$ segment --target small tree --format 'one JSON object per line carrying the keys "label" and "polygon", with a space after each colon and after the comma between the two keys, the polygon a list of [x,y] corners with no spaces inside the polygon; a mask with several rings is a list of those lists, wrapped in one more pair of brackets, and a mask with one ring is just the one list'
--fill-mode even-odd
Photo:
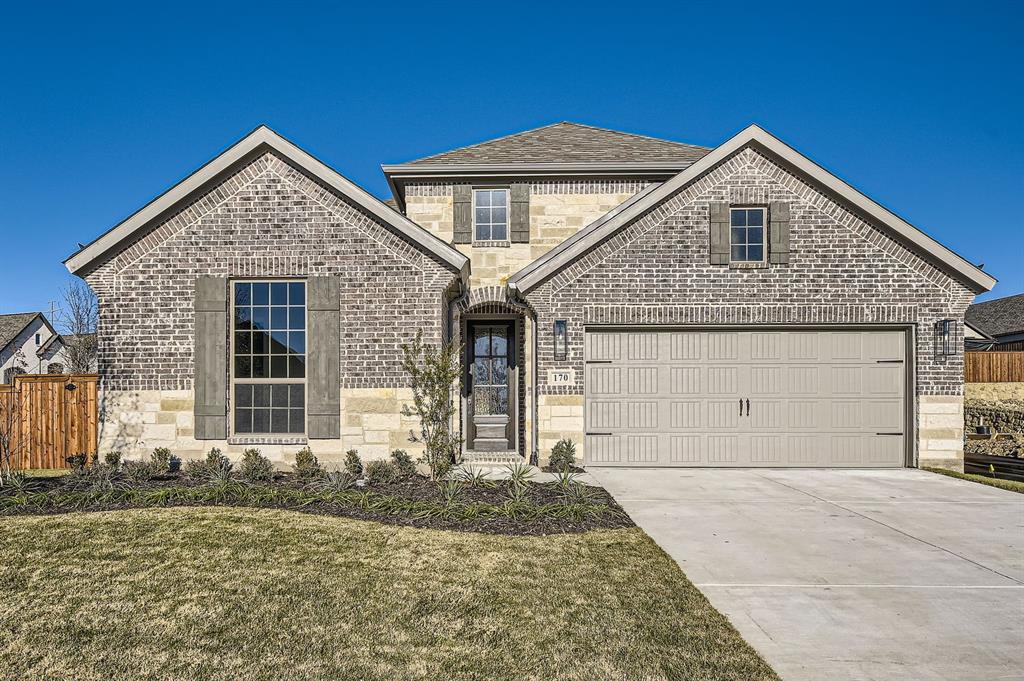
{"label": "small tree", "polygon": [[403,367],[409,376],[413,395],[413,406],[403,405],[402,415],[419,417],[420,434],[410,431],[410,441],[423,444],[425,448],[424,455],[420,460],[430,468],[432,480],[442,479],[456,461],[461,448],[462,438],[451,428],[456,406],[452,396],[461,384],[458,347],[449,343],[438,348],[422,342],[422,332],[418,332],[412,344],[402,344],[403,356]]}
{"label": "small tree", "polygon": [[18,436],[22,421],[20,392],[17,388],[15,377],[27,371],[27,364],[23,351],[19,348],[13,355],[11,365],[5,372],[5,382],[10,384],[0,387],[0,487],[6,484],[12,476],[14,462],[20,455],[23,449],[25,439]]}
{"label": "small tree", "polygon": [[57,320],[65,339],[64,353],[67,371],[71,373],[87,373],[93,370],[97,354],[97,336],[98,302],[92,291],[84,282],[73,281],[61,290],[62,306],[57,315]]}

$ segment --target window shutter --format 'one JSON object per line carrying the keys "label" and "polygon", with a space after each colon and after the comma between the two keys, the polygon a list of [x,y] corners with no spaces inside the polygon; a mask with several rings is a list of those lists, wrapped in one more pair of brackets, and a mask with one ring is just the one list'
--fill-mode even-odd
{"label": "window shutter", "polygon": [[472,211],[472,186],[457,184],[453,186],[453,207],[454,229],[453,242],[457,244],[467,244],[472,243],[473,220]]}
{"label": "window shutter", "polygon": [[730,211],[728,202],[711,202],[709,206],[710,212],[710,263],[718,265],[728,265],[730,261]]}
{"label": "window shutter", "polygon": [[227,378],[228,366],[227,337],[228,281],[225,277],[202,276],[196,280],[194,294],[194,436],[198,440],[227,439]]}
{"label": "window shutter", "polygon": [[786,202],[771,202],[769,213],[769,228],[770,238],[769,249],[770,263],[775,264],[788,264],[790,260],[790,204]]}
{"label": "window shutter", "polygon": [[510,241],[514,243],[528,243],[530,239],[530,218],[529,214],[530,194],[530,185],[526,183],[516,183],[511,185],[510,192]]}
{"label": "window shutter", "polygon": [[307,278],[307,436],[311,439],[340,439],[340,278],[335,276]]}

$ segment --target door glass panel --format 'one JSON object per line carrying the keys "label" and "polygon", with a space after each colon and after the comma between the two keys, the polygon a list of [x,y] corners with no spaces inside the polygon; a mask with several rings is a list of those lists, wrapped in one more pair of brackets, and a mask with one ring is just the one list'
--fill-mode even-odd
{"label": "door glass panel", "polygon": [[474,329],[473,396],[474,414],[479,415],[503,415],[508,413],[508,329],[504,326],[489,327],[480,325]]}

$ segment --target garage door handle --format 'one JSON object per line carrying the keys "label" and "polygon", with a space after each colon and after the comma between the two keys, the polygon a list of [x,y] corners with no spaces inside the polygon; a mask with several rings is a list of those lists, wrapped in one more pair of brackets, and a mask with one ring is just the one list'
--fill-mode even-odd
{"label": "garage door handle", "polygon": [[739,397],[739,416],[743,417],[743,399]]}
{"label": "garage door handle", "polygon": [[748,398],[746,401],[747,416],[749,417],[750,415],[750,402]]}
{"label": "garage door handle", "polygon": [[901,436],[904,434],[901,432],[876,432],[876,436]]}

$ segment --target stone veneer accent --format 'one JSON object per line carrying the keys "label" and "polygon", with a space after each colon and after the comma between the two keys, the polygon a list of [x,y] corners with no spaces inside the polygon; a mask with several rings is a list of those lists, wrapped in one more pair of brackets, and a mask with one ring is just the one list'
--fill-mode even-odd
{"label": "stone veneer accent", "polygon": [[[315,454],[332,456],[354,445],[365,454],[380,455],[404,442],[407,424],[398,414],[408,381],[401,367],[401,346],[421,330],[426,342],[437,343],[442,339],[447,301],[459,275],[275,154],[267,152],[245,163],[202,196],[124,247],[85,277],[99,298],[99,370],[107,423],[117,428],[103,437],[108,444],[123,438],[122,451],[129,457],[166,444],[186,455],[226,444],[192,439],[193,326],[194,282],[199,274],[236,278],[338,276],[341,288],[341,388],[348,411],[342,418],[342,437],[337,440],[311,440]],[[283,461],[302,445],[255,445]]]}
{"label": "stone veneer accent", "polygon": [[[564,240],[648,186],[649,182],[637,180],[609,181],[597,180],[596,181],[537,182],[531,185],[530,208],[530,242],[476,248],[471,244],[455,244],[457,248],[471,259],[471,287],[504,284],[510,276],[549,251]],[[422,184],[406,187],[406,213],[409,218],[447,242],[453,240],[453,201],[451,184]]]}
{"label": "stone veneer accent", "polygon": [[213,447],[218,447],[232,459],[237,459],[246,448],[255,447],[277,464],[291,464],[298,450],[308,445],[324,464],[341,464],[347,449],[357,449],[364,460],[386,458],[393,449],[404,449],[417,459],[422,453],[422,446],[409,442],[409,431],[419,432],[418,419],[402,416],[402,406],[413,402],[410,388],[353,388],[341,390],[342,438],[338,440],[307,440],[303,437],[259,438],[197,441],[194,437],[194,393],[190,390],[138,391],[103,391],[100,433],[100,451],[121,451],[131,456],[144,456],[156,447],[166,447],[183,459],[201,458]]}
{"label": "stone veneer accent", "polygon": [[[538,314],[538,328],[548,329],[556,318],[569,320],[569,354],[566,362],[554,362],[551,334],[539,335],[541,405],[557,394],[583,403],[583,343],[585,326],[614,324],[713,325],[729,324],[897,324],[913,326],[916,338],[917,446],[920,464],[962,467],[962,412],[963,366],[962,348],[950,357],[935,354],[934,323],[947,317],[961,321],[974,293],[898,243],[845,206],[839,204],[751,147],[745,148],[534,289],[526,297]],[[760,204],[776,201],[791,202],[791,264],[757,269],[734,269],[709,262],[709,203],[713,201]],[[552,441],[555,432],[583,432],[583,415],[556,417],[551,413],[545,443]],[[574,386],[557,387],[546,385],[547,370],[554,368],[574,368],[578,380]]]}

